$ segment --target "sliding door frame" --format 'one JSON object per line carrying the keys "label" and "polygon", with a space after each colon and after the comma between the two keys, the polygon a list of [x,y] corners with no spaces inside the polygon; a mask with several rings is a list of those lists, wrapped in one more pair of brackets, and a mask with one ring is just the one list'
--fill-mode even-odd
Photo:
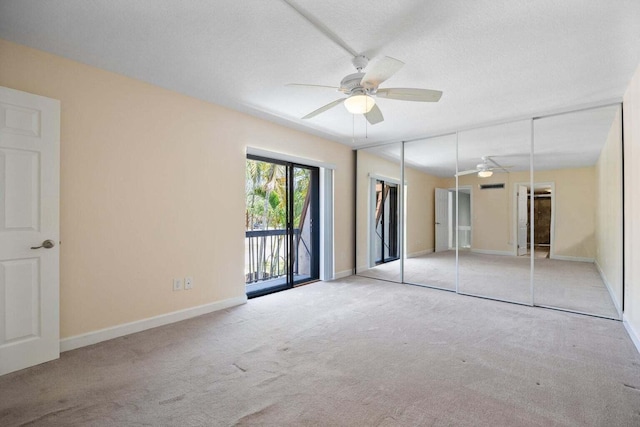
{"label": "sliding door frame", "polygon": [[[286,168],[286,208],[285,231],[286,276],[285,283],[262,289],[247,292],[247,297],[252,298],[292,288],[310,282],[319,280],[320,276],[320,178],[319,167],[306,165],[284,160],[252,154],[247,154],[245,159],[281,165]],[[298,260],[297,253],[297,242],[294,241],[295,237],[294,211],[295,207],[294,193],[295,187],[294,172],[295,168],[308,170],[310,174],[308,193],[310,198],[309,208],[311,245],[310,256],[310,273],[308,277],[296,277],[295,270]]]}

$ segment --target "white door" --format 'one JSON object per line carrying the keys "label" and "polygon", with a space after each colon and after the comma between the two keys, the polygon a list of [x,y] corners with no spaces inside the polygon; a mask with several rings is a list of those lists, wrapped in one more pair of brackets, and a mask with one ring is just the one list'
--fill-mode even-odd
{"label": "white door", "polygon": [[448,202],[449,193],[447,189],[435,188],[435,252],[447,251],[449,248],[448,241],[449,243]]}
{"label": "white door", "polygon": [[[0,86],[0,375],[54,359],[59,357],[59,179],[60,110],[59,101],[6,88]],[[42,245],[46,241],[54,247],[31,249]]]}
{"label": "white door", "polygon": [[528,189],[526,186],[518,185],[517,202],[518,223],[517,234],[517,255],[527,255],[527,240],[528,222],[527,193]]}

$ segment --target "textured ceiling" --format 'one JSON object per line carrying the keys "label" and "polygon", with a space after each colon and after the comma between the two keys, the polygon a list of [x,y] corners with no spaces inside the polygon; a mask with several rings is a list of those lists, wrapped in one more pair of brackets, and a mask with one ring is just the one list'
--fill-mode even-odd
{"label": "textured ceiling", "polygon": [[128,76],[354,146],[411,139],[498,120],[521,117],[562,108],[620,98],[640,60],[640,0],[593,1],[585,0],[435,1],[415,0],[291,0],[326,26],[354,50],[376,60],[386,55],[402,60],[406,65],[382,86],[438,89],[445,92],[440,102],[431,104],[379,99],[385,122],[367,127],[362,116],[351,116],[340,106],[307,121],[299,118],[342,95],[331,90],[284,87],[288,83],[307,83],[336,86],[345,75],[354,72],[350,56],[281,0],[135,0],[46,0],[0,0],[0,37]]}

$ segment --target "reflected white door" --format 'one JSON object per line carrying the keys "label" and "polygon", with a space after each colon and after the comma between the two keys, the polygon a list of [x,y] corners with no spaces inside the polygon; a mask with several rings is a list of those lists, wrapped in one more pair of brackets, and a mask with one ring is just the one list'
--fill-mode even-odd
{"label": "reflected white door", "polygon": [[518,185],[517,202],[518,223],[517,234],[517,255],[527,255],[527,237],[528,225],[527,192],[528,190],[526,186]]}
{"label": "reflected white door", "polygon": [[435,252],[445,251],[449,249],[448,240],[449,229],[448,218],[448,197],[449,193],[447,189],[435,188]]}
{"label": "reflected white door", "polygon": [[[6,88],[0,86],[0,375],[54,359],[59,357],[59,178],[60,110],[59,101]],[[50,248],[31,249],[42,245],[44,241],[51,241],[46,246],[55,245]]]}

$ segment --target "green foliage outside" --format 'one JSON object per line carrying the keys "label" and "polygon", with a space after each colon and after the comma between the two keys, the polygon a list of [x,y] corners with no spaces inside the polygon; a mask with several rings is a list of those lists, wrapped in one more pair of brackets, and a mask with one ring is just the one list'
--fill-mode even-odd
{"label": "green foliage outside", "polygon": [[[287,196],[286,191],[287,184],[286,179],[286,166],[248,159],[246,163],[246,230],[271,229],[286,229]],[[294,168],[294,189],[293,193],[294,207],[294,227],[299,229],[301,216],[309,187],[310,173],[307,169]]]}

